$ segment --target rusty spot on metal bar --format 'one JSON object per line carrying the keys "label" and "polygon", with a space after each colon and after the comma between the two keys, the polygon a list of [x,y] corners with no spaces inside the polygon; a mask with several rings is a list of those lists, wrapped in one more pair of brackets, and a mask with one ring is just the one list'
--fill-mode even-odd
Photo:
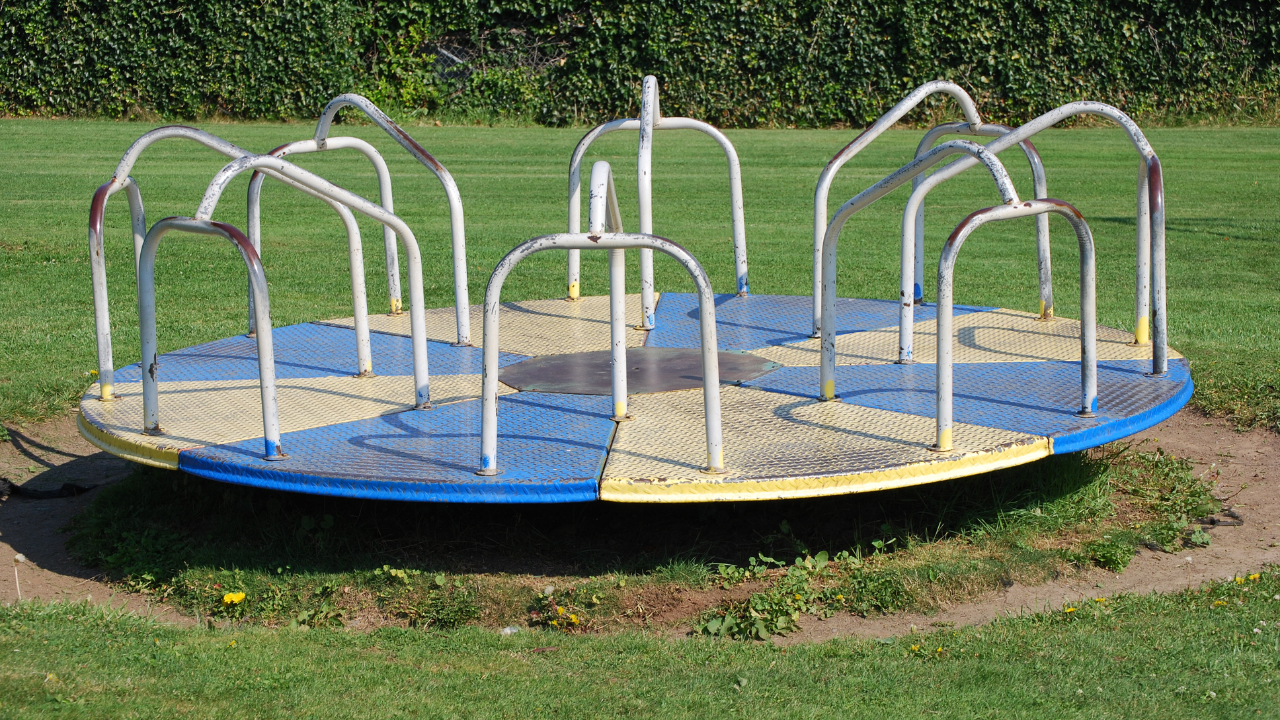
{"label": "rusty spot on metal bar", "polygon": [[405,131],[395,123],[388,119],[387,122],[395,131],[399,135],[404,139],[404,141],[411,145],[414,151],[420,155],[420,159],[430,164],[432,168],[438,172],[444,172],[445,168],[415,140]]}
{"label": "rusty spot on metal bar", "polygon": [[953,245],[957,239],[972,221],[983,215],[995,211],[998,207],[988,207],[973,212],[967,216],[957,225],[948,238],[946,242],[947,247]]}
{"label": "rusty spot on metal bar", "polygon": [[1159,158],[1153,154],[1148,161],[1149,180],[1150,214],[1155,215],[1164,211],[1164,197],[1162,167]]}
{"label": "rusty spot on metal bar", "polygon": [[871,128],[867,128],[852,141],[838,152],[827,164],[824,170],[830,168],[841,158],[869,132]]}
{"label": "rusty spot on metal bar", "polygon": [[1083,215],[1072,205],[1062,200],[1051,198],[1043,198],[1041,201],[1069,211],[1077,218],[1083,220]]}
{"label": "rusty spot on metal bar", "polygon": [[103,184],[95,191],[91,204],[89,219],[89,231],[95,233],[98,240],[97,248],[100,252],[103,233],[105,207],[110,189],[115,182],[114,176],[111,181]]}

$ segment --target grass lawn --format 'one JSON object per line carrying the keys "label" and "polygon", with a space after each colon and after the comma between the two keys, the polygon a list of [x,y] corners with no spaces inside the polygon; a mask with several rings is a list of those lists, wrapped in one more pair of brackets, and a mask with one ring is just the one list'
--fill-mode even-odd
{"label": "grass lawn", "polygon": [[1280,702],[1280,575],[1272,571],[1169,596],[1124,596],[1054,613],[999,620],[982,628],[946,629],[884,641],[843,640],[789,648],[703,639],[673,640],[635,632],[601,637],[524,631],[508,638],[474,628],[435,634],[389,628],[370,633],[178,629],[85,605],[27,603],[0,610],[0,714],[10,718],[61,717],[461,718],[738,717],[884,718],[889,717],[1006,718],[1272,718]]}
{"label": "grass lawn", "polygon": [[[1171,343],[1191,358],[1201,406],[1245,424],[1273,424],[1280,415],[1280,340],[1268,320],[1280,313],[1280,255],[1275,250],[1280,224],[1267,171],[1280,157],[1280,130],[1269,128],[1151,129],[1149,136],[1165,166],[1168,212]],[[119,122],[0,120],[0,287],[1,421],[40,417],[74,404],[96,366],[86,241],[87,209],[93,190],[109,178],[124,149],[150,125]],[[411,131],[452,170],[466,207],[471,299],[479,302],[490,269],[511,246],[534,235],[564,230],[567,161],[582,131],[532,128],[416,127]],[[752,288],[757,293],[807,294],[811,285],[811,211],[814,182],[825,161],[852,137],[851,131],[729,131],[742,159]],[[1099,258],[1099,317],[1102,324],[1132,329],[1135,152],[1118,129],[1048,131],[1035,139],[1048,169],[1050,193],[1081,208],[1096,234]],[[315,201],[269,182],[264,203],[264,253],[276,325],[351,314],[344,233],[330,211]],[[655,149],[655,229],[692,249],[720,291],[733,290],[727,180],[722,153],[698,133],[662,133]],[[162,352],[239,333],[245,322],[244,272],[236,253],[220,241],[185,237],[165,244],[158,263],[159,340]],[[1038,311],[1032,219],[986,227],[967,245],[958,270],[956,301]],[[428,306],[447,306],[452,299],[447,213],[439,184],[375,127],[340,126],[382,148],[396,179],[397,207],[424,247]],[[905,189],[869,208],[846,228],[841,257],[841,295],[878,298],[896,297],[898,230]],[[208,150],[171,140],[150,149],[132,173],[141,185],[150,219],[193,213],[205,184],[225,160]],[[119,195],[107,209],[107,235],[115,358],[119,366],[137,359],[138,339],[126,202]],[[927,217],[930,256],[962,216],[996,199],[986,173],[972,172],[935,190]],[[832,194],[832,207],[906,161],[921,133],[894,130],[883,137],[842,172]],[[547,254],[525,263],[507,284],[506,300],[563,295],[563,259]],[[377,197],[373,170],[352,152],[297,156],[295,161],[368,197]],[[1057,314],[1076,316],[1076,243],[1064,220],[1053,219]],[[249,149],[261,151],[310,134],[305,125],[227,124],[208,128]],[[634,177],[635,137],[619,133],[601,140],[593,157],[612,161],[618,178]],[[365,222],[370,310],[377,312],[385,294],[378,228]],[[216,218],[242,226],[246,175],[225,194]],[[604,254],[588,253],[584,259],[584,294],[606,294]],[[658,289],[688,290],[691,283],[674,261],[658,258]],[[1026,195],[1030,174],[1015,150],[1004,158]],[[634,229],[634,185],[619,185],[625,221]]]}

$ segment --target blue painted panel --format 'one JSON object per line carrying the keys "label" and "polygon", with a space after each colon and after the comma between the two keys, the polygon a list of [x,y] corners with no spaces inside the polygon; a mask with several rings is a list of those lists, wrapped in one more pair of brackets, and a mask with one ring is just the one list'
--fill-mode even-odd
{"label": "blue painted panel", "polygon": [[[718,343],[721,351],[749,350],[802,341],[808,338],[812,328],[812,298],[808,296],[753,295],[743,297],[724,294],[715,296]],[[656,311],[655,329],[650,332],[646,345],[653,347],[700,348],[700,333],[697,295],[690,293],[664,293],[660,297]],[[898,305],[895,301],[839,298],[836,303],[837,335],[896,326],[898,322]],[[914,313],[916,322],[932,320],[936,315],[936,305],[916,306]],[[955,306],[955,315],[996,309],[976,306]]]}
{"label": "blue painted panel", "polygon": [[341,496],[405,500],[487,503],[585,502],[598,498],[598,481],[615,426],[608,397],[533,393],[519,393],[499,398],[498,477],[475,476],[480,456],[480,401],[469,401],[442,406],[430,411],[411,411],[282,435],[282,445],[290,459],[274,463],[262,460],[263,438],[181,452],[178,467],[190,473],[216,480],[292,491]]}
{"label": "blue painted panel", "polygon": [[[357,373],[355,332],[351,329],[307,323],[273,329],[272,335],[277,379],[306,378],[352,375]],[[164,381],[185,381],[258,379],[257,346],[255,339],[240,335],[164,354],[160,358],[159,380]],[[374,373],[381,375],[412,375],[412,352],[410,338],[380,333],[370,333]],[[428,361],[431,375],[479,374],[483,371],[482,349],[470,347],[454,347],[446,343],[428,342]],[[135,364],[116,370],[116,383],[141,382],[140,365]],[[523,355],[501,353],[499,365],[504,366],[525,359]]]}
{"label": "blue painted panel", "polygon": [[[1100,361],[1098,368],[1098,418],[1088,419],[1076,417],[1080,400],[1079,364],[1071,362],[963,363],[954,365],[954,421],[1053,437],[1055,452],[1069,452],[1106,443],[1154,425],[1176,412],[1190,397],[1192,385],[1186,360],[1170,360],[1170,372],[1163,378],[1147,378],[1150,360]],[[931,362],[906,365],[837,366],[836,371],[836,395],[845,403],[926,417],[936,417],[936,367]],[[819,367],[793,367],[781,368],[743,385],[802,397],[816,397],[819,384]]]}

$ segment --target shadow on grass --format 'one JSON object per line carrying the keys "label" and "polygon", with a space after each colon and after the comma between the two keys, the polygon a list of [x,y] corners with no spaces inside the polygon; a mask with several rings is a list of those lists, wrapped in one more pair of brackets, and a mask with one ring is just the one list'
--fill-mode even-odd
{"label": "shadow on grass", "polygon": [[145,574],[171,576],[189,567],[230,568],[270,573],[285,565],[297,572],[325,573],[369,570],[387,564],[436,572],[555,575],[648,574],[683,563],[741,563],[759,552],[785,559],[822,550],[871,552],[873,543],[897,542],[894,548],[959,535],[980,538],[1022,528],[1051,530],[1109,513],[1105,463],[1075,453],[996,473],[899,490],[804,500],[699,504],[639,505],[596,503],[556,505],[489,505],[423,504],[331,498],[229,485],[174,472],[145,469],[106,489],[72,525],[71,549],[83,559],[117,577]]}

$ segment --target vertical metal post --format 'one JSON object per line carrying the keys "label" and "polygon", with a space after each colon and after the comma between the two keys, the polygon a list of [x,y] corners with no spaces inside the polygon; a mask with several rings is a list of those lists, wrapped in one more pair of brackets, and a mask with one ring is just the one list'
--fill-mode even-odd
{"label": "vertical metal post", "polygon": [[[613,421],[629,420],[627,409],[626,288],[625,283],[625,249],[609,249],[610,291],[611,385],[613,404]],[[592,166],[588,231],[593,234],[622,231],[620,216],[610,165],[604,161],[598,161]]]}
{"label": "vertical metal post", "polygon": [[1149,170],[1147,158],[1140,157],[1137,185],[1136,256],[1134,346],[1145,345],[1151,342],[1149,325],[1150,315],[1151,281],[1151,266],[1152,224],[1149,182]]}
{"label": "vertical metal post", "polygon": [[[643,83],[637,173],[638,191],[639,231],[643,234],[653,234],[652,207],[652,149],[654,129],[660,118],[658,94],[658,81],[653,75],[644,76]],[[655,302],[653,260],[653,251],[649,248],[641,248],[639,253],[642,317],[639,329],[650,329],[654,327]]]}
{"label": "vertical metal post", "polygon": [[1159,159],[1153,154],[1148,158],[1149,174],[1149,199],[1151,230],[1151,309],[1153,322],[1152,351],[1153,359],[1152,374],[1158,376],[1163,375],[1168,371],[1167,362],[1168,330],[1167,325],[1165,201],[1164,197],[1162,167]]}

